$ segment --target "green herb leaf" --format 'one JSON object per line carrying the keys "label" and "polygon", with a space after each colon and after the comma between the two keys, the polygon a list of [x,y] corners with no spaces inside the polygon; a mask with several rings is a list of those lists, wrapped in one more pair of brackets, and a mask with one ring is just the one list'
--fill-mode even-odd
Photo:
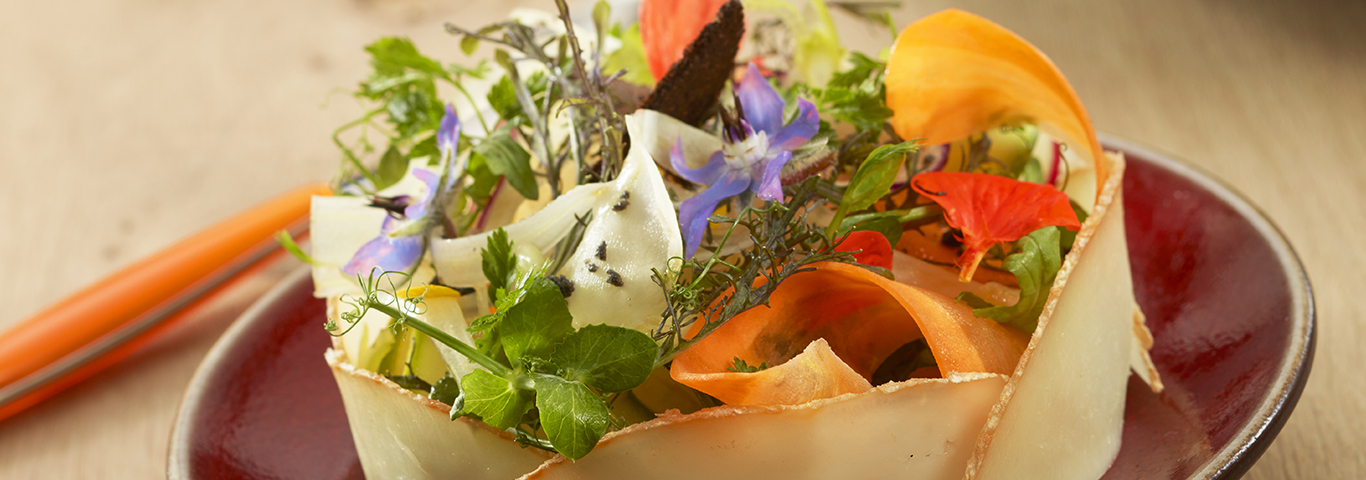
{"label": "green herb leaf", "polygon": [[494,173],[505,177],[511,186],[528,199],[535,200],[539,198],[539,187],[536,182],[530,163],[530,154],[511,137],[508,129],[504,128],[497,131],[487,139],[475,146],[474,151],[484,157],[490,170]]}
{"label": "green herb leaf", "polygon": [[522,115],[521,106],[516,97],[516,91],[511,79],[505,75],[497,82],[492,85],[486,97],[493,109],[498,113],[499,117],[506,120],[510,120]]}
{"label": "green herb leaf", "polygon": [[303,251],[301,247],[297,244],[287,230],[280,230],[276,236],[277,242],[289,253],[301,261],[312,266],[319,266],[321,263],[311,258],[309,254]]}
{"label": "green herb leaf", "polygon": [[429,398],[447,405],[454,405],[455,400],[459,397],[461,390],[458,381],[449,373],[431,386]]}
{"label": "green herb leaf", "polygon": [[465,399],[464,409],[457,413],[453,412],[453,416],[475,414],[486,423],[498,429],[507,429],[516,426],[533,405],[533,391],[519,388],[506,378],[495,375],[485,370],[475,370],[463,378],[461,382]]}
{"label": "green herb leaf", "polygon": [[489,234],[486,248],[481,249],[482,269],[486,279],[490,281],[489,292],[491,301],[496,301],[495,292],[508,287],[509,280],[516,271],[516,258],[513,252],[512,242],[504,229],[500,228]]}
{"label": "green herb leaf", "polygon": [[609,54],[605,60],[604,73],[611,74],[624,69],[627,73],[621,79],[631,83],[646,86],[653,86],[655,81],[649,69],[640,32],[639,24],[633,24],[621,34],[620,38],[622,45],[619,49]]}
{"label": "green herb leaf", "polygon": [[377,71],[392,72],[397,72],[407,68],[437,75],[445,75],[445,71],[439,63],[419,53],[410,39],[399,37],[384,37],[364,48],[372,55],[372,64]]}
{"label": "green herb leaf", "polygon": [[871,231],[876,232],[882,235],[889,241],[890,245],[896,245],[904,232],[902,225],[896,217],[888,216],[886,217],[873,218],[855,225],[851,231]]}
{"label": "green herb leaf", "polygon": [[394,146],[390,146],[383,155],[376,170],[376,182],[375,189],[382,190],[397,183],[406,175],[408,166],[407,158]]}
{"label": "green herb leaf", "polygon": [[1016,304],[1007,306],[992,306],[984,300],[969,292],[963,292],[956,299],[974,307],[974,316],[990,319],[1013,326],[1031,334],[1035,329],[1053,283],[1061,266],[1061,254],[1058,227],[1046,227],[1037,230],[1022,238],[1016,244],[1018,252],[1007,257],[1003,266],[1017,277],[1020,288],[1020,297]]}
{"label": "green herb leaf", "polygon": [[536,405],[540,414],[541,425],[552,445],[564,456],[571,459],[579,459],[588,454],[606,432],[611,419],[611,413],[605,402],[583,383],[570,381],[551,375],[533,375],[536,394]]}
{"label": "green herb leaf", "polygon": [[606,0],[598,0],[595,4],[592,13],[592,17],[596,32],[599,42],[607,36],[607,31],[610,27],[611,6]]}
{"label": "green herb leaf", "polygon": [[907,155],[914,153],[918,148],[918,141],[908,141],[897,144],[883,145],[873,150],[855,173],[848,186],[827,232],[829,236],[834,236],[843,224],[844,215],[865,209],[888,193]]}
{"label": "green herb leaf", "polygon": [[[1063,252],[1067,252],[1071,250],[1078,232],[1073,231],[1060,227],[1055,227],[1059,231],[1061,248]],[[1079,204],[1072,200],[1068,200],[1072,209],[1076,215],[1079,222],[1084,223],[1088,216],[1087,212],[1083,210]]]}
{"label": "green herb leaf", "polygon": [[887,145],[876,148],[866,159],[852,178],[839,207],[847,212],[863,210],[888,193],[906,156],[915,152],[918,148],[918,141],[909,141],[897,144]]}
{"label": "green herb leaf", "polygon": [[727,367],[727,371],[742,373],[755,373],[769,368],[765,361],[758,365],[750,365],[744,360],[738,357],[734,357],[732,361],[732,365]]}
{"label": "green herb leaf", "polygon": [[556,284],[545,277],[538,277],[530,281],[520,302],[508,309],[499,329],[503,347],[509,359],[515,366],[526,357],[549,358],[555,344],[574,332],[571,315],[568,309],[567,303]]}
{"label": "green herb leaf", "polygon": [[567,336],[555,349],[551,357],[552,363],[558,367],[562,376],[570,380],[580,381],[600,391],[607,393],[622,392],[636,387],[645,381],[653,367],[653,362],[657,347],[653,339],[644,333],[628,328],[604,325],[588,325]]}

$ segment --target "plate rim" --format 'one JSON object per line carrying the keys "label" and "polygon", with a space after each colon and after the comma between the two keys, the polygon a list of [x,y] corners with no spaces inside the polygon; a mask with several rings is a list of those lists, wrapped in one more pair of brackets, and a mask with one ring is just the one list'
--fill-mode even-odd
{"label": "plate rim", "polygon": [[1269,216],[1243,194],[1212,173],[1176,156],[1142,143],[1105,133],[1097,133],[1102,145],[1128,153],[1160,166],[1195,183],[1229,205],[1252,225],[1268,243],[1284,271],[1291,296],[1291,328],[1289,344],[1271,386],[1253,414],[1252,421],[1242,426],[1232,439],[1201,466],[1189,479],[1235,479],[1245,474],[1267,449],[1287,421],[1303,392],[1311,369],[1316,346],[1316,307],[1311,282],[1301,260],[1282,231],[1270,220]]}
{"label": "plate rim", "polygon": [[[1229,442],[1186,478],[1191,479],[1234,479],[1242,476],[1267,449],[1287,421],[1304,390],[1312,365],[1316,344],[1316,307],[1311,282],[1301,260],[1284,234],[1265,213],[1241,193],[1208,171],[1178,157],[1142,143],[1105,133],[1098,133],[1099,141],[1108,149],[1115,149],[1155,164],[1200,186],[1227,204],[1251,224],[1267,242],[1281,265],[1287,280],[1291,297],[1291,333],[1288,347],[1275,376],[1273,383],[1252,415],[1253,420],[1243,425]],[[170,436],[167,459],[167,475],[169,479],[193,479],[189,442],[196,428],[191,419],[198,416],[211,371],[226,358],[231,348],[251,325],[263,318],[264,311],[280,301],[291,289],[283,287],[311,278],[311,267],[305,265],[288,275],[240,315],[215,343],[196,368],[177,409]]]}
{"label": "plate rim", "polygon": [[287,295],[291,289],[285,287],[311,279],[311,267],[305,265],[290,273],[248,307],[217,340],[196,368],[177,408],[176,418],[172,425],[167,455],[167,476],[169,480],[192,479],[192,460],[188,446],[196,427],[192,420],[197,417],[203,403],[200,399],[207,388],[211,371],[224,360],[232,348],[250,327],[265,317],[263,313]]}

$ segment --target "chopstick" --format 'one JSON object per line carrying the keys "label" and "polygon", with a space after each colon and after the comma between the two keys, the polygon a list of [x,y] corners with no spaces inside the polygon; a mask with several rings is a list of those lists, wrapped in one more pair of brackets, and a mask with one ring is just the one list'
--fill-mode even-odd
{"label": "chopstick", "polygon": [[295,189],[208,228],[82,289],[0,334],[0,420],[6,419],[105,369],[172,327],[177,314],[192,306],[279,251],[271,236],[284,228],[303,233],[312,195],[330,195],[328,187],[318,184]]}

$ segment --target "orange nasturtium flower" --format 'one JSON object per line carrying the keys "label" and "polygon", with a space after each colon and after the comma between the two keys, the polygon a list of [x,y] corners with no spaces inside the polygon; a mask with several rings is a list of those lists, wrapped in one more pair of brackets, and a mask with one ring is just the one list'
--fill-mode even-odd
{"label": "orange nasturtium flower", "polygon": [[1017,240],[1040,228],[1051,226],[1060,226],[1075,231],[1080,228],[1080,223],[1065,194],[1050,185],[1037,184],[984,173],[948,172],[928,172],[912,177],[911,186],[918,192],[941,206],[948,225],[961,230],[965,250],[957,262],[962,282],[970,281],[981,260],[993,245]]}
{"label": "orange nasturtium flower", "polygon": [[950,9],[926,17],[906,27],[899,35],[888,62],[885,79],[887,107],[895,113],[890,122],[902,138],[924,138],[930,145],[948,143],[1003,125],[1033,122],[1046,132],[1058,135],[1095,166],[1097,196],[1108,174],[1106,162],[1086,111],[1072,87],[1053,63],[1042,52],[1014,33],[983,18],[958,10]]}
{"label": "orange nasturtium flower", "polygon": [[693,42],[707,24],[713,21],[720,9],[728,0],[644,0],[639,7],[639,21],[641,38],[650,70],[656,82],[662,79],[672,65],[682,58],[686,47]]}
{"label": "orange nasturtium flower", "polygon": [[[1029,339],[1028,334],[993,321],[975,317],[970,308],[944,295],[886,279],[859,266],[828,262],[815,264],[816,270],[789,276],[770,297],[769,307],[756,307],[733,318],[675,359],[670,372],[673,379],[732,405],[794,405],[850,393],[860,393],[872,388],[870,380],[880,364],[904,344],[924,338],[941,372],[979,372],[1011,374]],[[750,365],[768,364],[769,368],[754,372],[730,371],[736,358]]]}

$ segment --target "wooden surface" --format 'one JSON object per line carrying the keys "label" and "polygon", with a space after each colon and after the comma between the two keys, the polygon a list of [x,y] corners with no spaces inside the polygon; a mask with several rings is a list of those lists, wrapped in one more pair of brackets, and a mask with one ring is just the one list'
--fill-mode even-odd
{"label": "wooden surface", "polygon": [[[514,5],[550,6],[548,1],[479,2],[463,0],[236,1],[58,0],[43,2],[0,1],[0,274],[0,327],[12,324],[77,288],[250,205],[303,183],[328,178],[338,159],[329,131],[360,111],[339,89],[352,87],[369,69],[360,47],[379,35],[408,34],[428,53],[453,61],[459,58],[457,43],[440,30],[444,20],[474,27],[501,17]],[[1366,220],[1366,6],[1364,2],[1188,0],[1015,2],[1009,0],[952,2],[916,0],[894,16],[899,26],[942,7],[955,6],[986,16],[1021,34],[1049,54],[1073,82],[1100,130],[1153,146],[1198,165],[1248,195],[1288,236],[1308,269],[1318,301],[1319,345],[1308,387],[1282,433],[1246,478],[1256,479],[1366,479],[1366,373],[1365,248]],[[86,384],[0,424],[0,478],[111,479],[161,477],[164,471],[169,430],[181,394],[200,359],[233,318],[291,267],[287,263],[242,285],[194,313],[187,326]],[[850,41],[874,50],[891,39],[842,17],[840,24]]]}

